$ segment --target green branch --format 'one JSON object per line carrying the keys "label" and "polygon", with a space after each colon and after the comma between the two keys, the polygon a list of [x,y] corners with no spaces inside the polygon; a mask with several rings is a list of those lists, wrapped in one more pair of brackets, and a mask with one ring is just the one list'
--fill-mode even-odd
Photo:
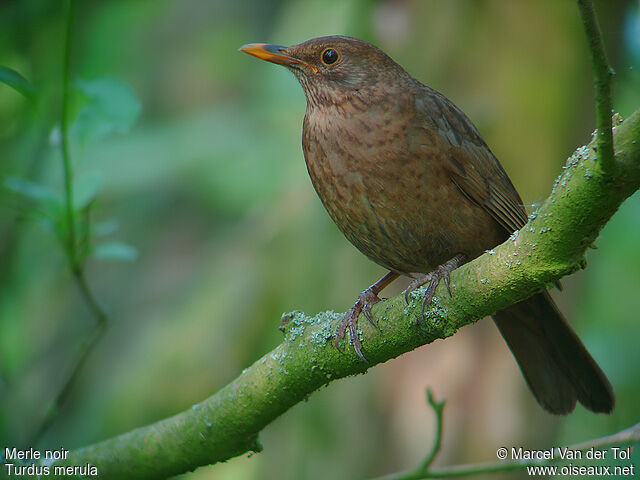
{"label": "green branch", "polygon": [[587,38],[592,65],[594,80],[596,115],[596,129],[598,166],[601,172],[607,174],[611,173],[615,165],[613,159],[614,153],[611,121],[612,111],[611,80],[615,73],[609,65],[599,27],[591,0],[578,0],[578,5]]}
{"label": "green branch", "polygon": [[551,194],[525,227],[500,246],[454,271],[451,276],[452,296],[442,286],[427,309],[425,322],[419,325],[415,321],[421,309],[421,291],[412,292],[408,306],[402,294],[373,306],[373,313],[378,321],[377,330],[364,320],[360,322],[364,351],[370,363],[364,365],[351,348],[340,354],[333,345],[332,338],[342,314],[327,312],[311,317],[296,311],[283,319],[284,342],[257,361],[230,383],[212,396],[182,413],[91,446],[71,452],[65,462],[53,465],[96,465],[101,479],[142,479],[165,478],[262,448],[257,439],[260,431],[279,416],[318,389],[336,379],[364,372],[370,368],[437,339],[451,336],[460,328],[524,299],[584,266],[585,251],[623,201],[640,187],[640,109],[615,129],[616,163],[613,176],[605,178],[597,167],[594,144],[581,147],[569,159]]}

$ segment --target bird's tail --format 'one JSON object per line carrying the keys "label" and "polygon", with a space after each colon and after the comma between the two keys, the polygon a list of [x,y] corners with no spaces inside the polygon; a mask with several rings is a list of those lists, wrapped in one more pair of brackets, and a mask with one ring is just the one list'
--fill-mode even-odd
{"label": "bird's tail", "polygon": [[514,356],[532,392],[540,405],[551,413],[558,414],[567,414],[573,411],[577,400],[590,411],[608,413],[612,411],[615,401],[611,385],[605,375],[560,313],[549,294],[545,291],[495,314],[493,318]]}

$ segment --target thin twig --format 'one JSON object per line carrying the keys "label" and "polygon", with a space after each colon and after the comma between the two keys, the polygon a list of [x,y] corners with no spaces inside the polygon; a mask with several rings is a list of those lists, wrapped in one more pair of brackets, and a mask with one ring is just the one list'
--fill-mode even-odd
{"label": "thin twig", "polygon": [[106,315],[98,303],[91,291],[86,280],[82,256],[78,252],[76,236],[73,198],[72,177],[72,168],[69,133],[69,95],[71,79],[71,59],[72,35],[76,6],[76,0],[69,0],[64,58],[62,113],[61,131],[62,135],[62,155],[64,175],[65,197],[65,206],[67,226],[66,249],[73,278],[80,291],[81,296],[96,320],[97,324],[89,339],[81,345],[79,353],[58,393],[55,397],[40,423],[35,429],[28,442],[29,446],[35,445],[37,441],[55,421],[68,398],[91,352],[103,336],[107,326],[108,320]]}
{"label": "thin twig", "polygon": [[594,78],[597,138],[597,152],[598,166],[603,174],[609,175],[615,167],[611,115],[612,117],[612,105],[611,86],[612,78],[615,73],[608,62],[600,30],[591,0],[578,0],[578,5],[588,42]]}
{"label": "thin twig", "polygon": [[84,270],[80,269],[78,272],[74,272],[74,278],[87,305],[97,321],[97,325],[101,330],[107,327],[108,318],[93,295],[89,287],[84,274]]}
{"label": "thin twig", "polygon": [[105,331],[106,323],[99,323],[89,339],[81,346],[79,354],[72,367],[66,380],[45,414],[42,420],[25,445],[31,446],[35,445],[38,439],[44,434],[57,418],[62,408],[65,404],[92,350],[102,337]]}
{"label": "thin twig", "polygon": [[[415,471],[397,473],[378,478],[377,480],[419,480],[433,478],[448,478],[468,476],[490,473],[499,473],[524,469],[528,467],[550,465],[573,459],[562,459],[559,454],[550,459],[542,460],[514,460],[452,466],[438,469],[431,469],[425,472]],[[602,449],[607,447],[628,445],[640,440],[640,422],[626,429],[609,436],[599,438],[567,447],[567,450],[584,452],[592,448]]]}
{"label": "thin twig", "polygon": [[436,416],[436,424],[435,435],[433,445],[431,450],[417,470],[417,472],[423,473],[427,472],[432,463],[435,459],[441,447],[443,420],[443,411],[445,403],[445,400],[436,402],[430,389],[428,387],[426,392],[428,403],[432,408]]}
{"label": "thin twig", "polygon": [[62,143],[62,158],[64,174],[65,207],[67,227],[66,234],[66,246],[72,270],[75,272],[80,269],[80,263],[77,255],[76,242],[73,195],[72,180],[72,171],[69,134],[69,101],[71,66],[71,53],[72,35],[76,6],[76,0],[70,0],[68,10],[66,35],[64,57],[63,80],[62,115],[61,125]]}

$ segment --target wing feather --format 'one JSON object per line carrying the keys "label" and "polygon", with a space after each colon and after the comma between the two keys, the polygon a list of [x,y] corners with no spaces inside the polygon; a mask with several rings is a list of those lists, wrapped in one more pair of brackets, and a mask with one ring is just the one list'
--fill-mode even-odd
{"label": "wing feather", "polygon": [[464,113],[438,92],[429,89],[428,95],[431,105],[429,111],[435,112],[437,116],[429,119],[439,131],[441,141],[449,146],[448,169],[453,183],[470,199],[485,209],[503,228],[510,233],[523,227],[527,223],[528,218],[521,199],[503,168],[488,147],[475,127]]}

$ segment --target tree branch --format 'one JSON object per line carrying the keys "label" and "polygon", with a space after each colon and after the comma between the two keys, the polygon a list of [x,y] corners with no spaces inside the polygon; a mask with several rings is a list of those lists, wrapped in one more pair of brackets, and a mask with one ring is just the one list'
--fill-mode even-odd
{"label": "tree branch", "polygon": [[364,372],[373,366],[438,339],[451,336],[460,328],[526,298],[585,265],[584,254],[605,224],[624,200],[640,187],[640,109],[614,129],[616,151],[614,175],[604,176],[597,166],[594,143],[579,148],[568,160],[550,195],[526,226],[503,244],[453,272],[451,278],[453,296],[448,296],[445,285],[438,289],[426,312],[426,321],[419,327],[414,320],[420,314],[422,289],[412,293],[407,306],[402,295],[381,302],[372,308],[380,329],[373,328],[365,321],[360,322],[364,351],[370,363],[364,364],[349,347],[342,354],[336,350],[331,340],[342,314],[327,312],[310,317],[298,311],[283,317],[284,342],[262,357],[229,384],[204,401],[177,415],[94,445],[71,452],[66,460],[55,465],[82,465],[89,463],[97,467],[101,479],[141,479],[164,478],[262,448],[257,439],[259,432],[277,417],[321,387],[336,379]]}
{"label": "tree branch", "polygon": [[603,173],[610,174],[615,165],[611,120],[612,110],[611,81],[615,72],[609,65],[599,27],[591,0],[578,0],[578,5],[587,38],[593,70],[595,95],[597,139],[597,150],[598,166]]}

